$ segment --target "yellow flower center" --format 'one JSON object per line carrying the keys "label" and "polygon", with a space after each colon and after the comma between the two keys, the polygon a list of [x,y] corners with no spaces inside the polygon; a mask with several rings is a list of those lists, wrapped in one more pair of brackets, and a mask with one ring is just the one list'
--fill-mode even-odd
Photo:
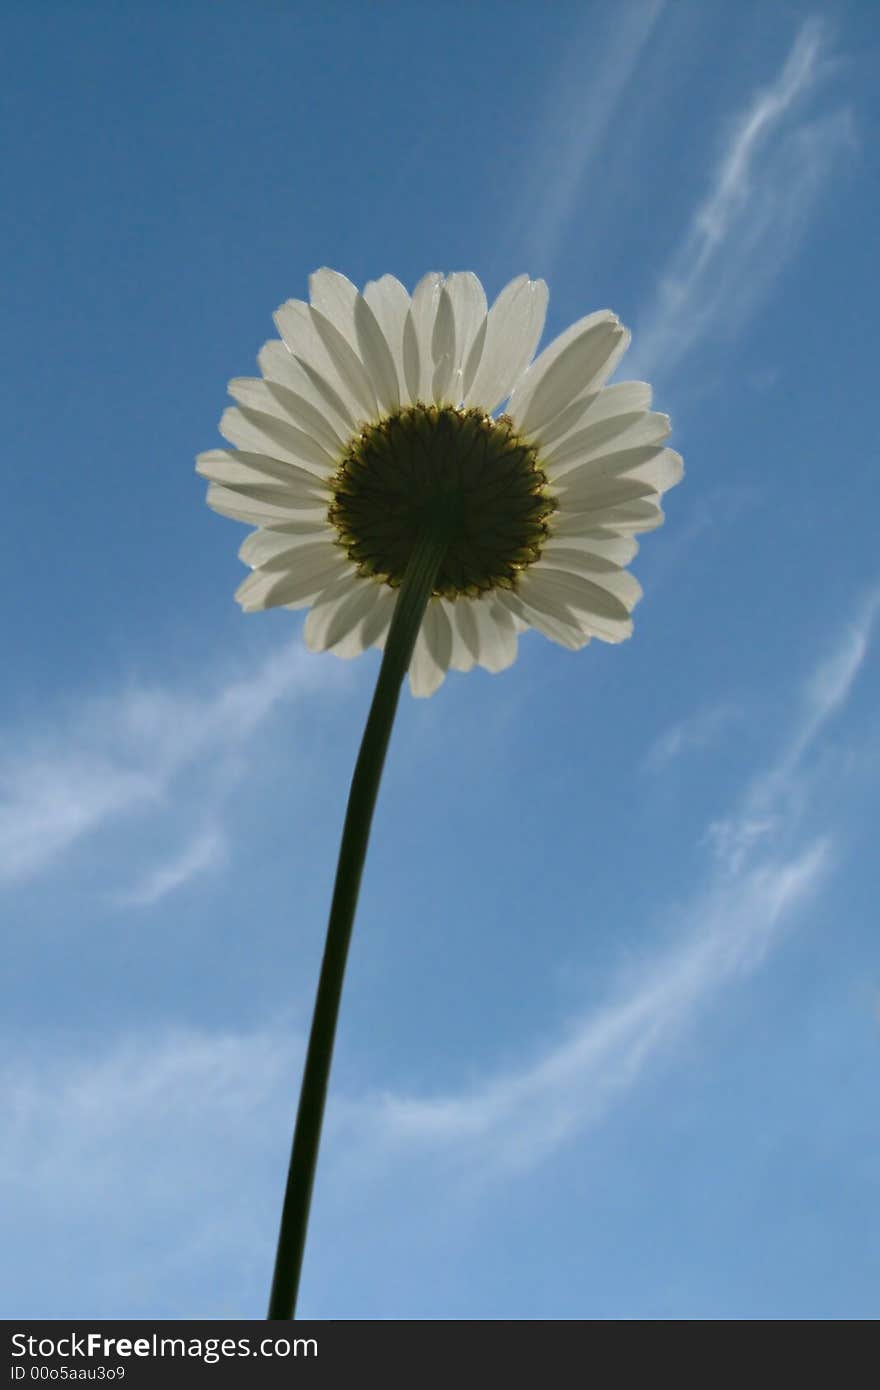
{"label": "yellow flower center", "polygon": [[477,410],[416,404],[366,427],[355,437],[331,482],[333,498],[328,515],[351,559],[362,574],[375,576],[395,587],[400,584],[416,540],[428,529],[446,538],[446,551],[432,592],[453,599],[460,595],[474,596],[497,587],[513,588],[518,573],[539,558],[547,532],[546,519],[556,507],[533,447],[519,439],[508,417],[494,419]]}

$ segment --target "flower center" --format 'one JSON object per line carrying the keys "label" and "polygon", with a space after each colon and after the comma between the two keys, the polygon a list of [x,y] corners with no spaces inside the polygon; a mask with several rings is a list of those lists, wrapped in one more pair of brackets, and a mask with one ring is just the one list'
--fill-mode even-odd
{"label": "flower center", "polygon": [[355,437],[331,482],[333,497],[328,516],[360,574],[376,576],[395,588],[400,584],[416,540],[427,530],[447,540],[433,593],[452,599],[460,595],[474,596],[497,587],[513,588],[517,573],[539,558],[547,532],[546,520],[557,504],[546,492],[547,479],[539,467],[535,449],[518,438],[508,417],[494,419],[477,410],[416,404],[366,427]]}

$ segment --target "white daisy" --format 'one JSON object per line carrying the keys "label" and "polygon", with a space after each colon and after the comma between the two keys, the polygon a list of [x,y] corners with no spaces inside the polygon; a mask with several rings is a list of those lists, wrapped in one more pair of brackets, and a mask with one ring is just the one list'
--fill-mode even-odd
{"label": "white daisy", "polygon": [[529,627],[574,650],[596,637],[614,643],[629,636],[641,586],[625,567],[638,550],[634,535],[662,524],[661,494],[683,477],[681,457],[663,444],[670,430],[668,416],[651,411],[651,388],[637,381],[605,386],[629,343],[629,334],[611,311],[600,311],[578,320],[532,360],[545,323],[547,287],[522,275],[505,287],[489,310],[480,280],[470,272],[425,275],[412,295],[390,274],[367,284],[362,294],[342,274],[323,268],[310,278],[310,303],[290,299],[274,316],[281,339],[268,342],[258,356],[262,377],[235,379],[228,388],[237,405],[224,413],[219,429],[232,448],[200,454],[196,470],[211,481],[206,500],[216,511],[256,527],[239,552],[253,572],[235,593],[243,609],[310,608],[304,628],[307,647],[349,657],[384,643],[406,563],[425,519],[443,511],[450,538],[409,666],[412,694],[430,696],[449,669],[502,671],[516,659],[518,633]]}

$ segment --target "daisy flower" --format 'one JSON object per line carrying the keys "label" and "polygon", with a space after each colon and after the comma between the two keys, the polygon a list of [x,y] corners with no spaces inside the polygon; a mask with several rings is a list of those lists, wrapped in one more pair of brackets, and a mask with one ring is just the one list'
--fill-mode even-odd
{"label": "daisy flower", "polygon": [[280,336],[258,354],[261,377],[233,379],[228,390],[237,403],[221,417],[220,432],[232,447],[200,454],[196,470],[211,481],[206,500],[214,510],[254,527],[239,553],[252,572],[235,594],[245,612],[278,607],[309,609],[304,631],[307,647],[349,658],[386,641],[398,591],[417,540],[427,527],[443,527],[444,549],[409,664],[410,690],[419,697],[433,694],[449,669],[502,671],[516,659],[518,635],[528,627],[574,651],[595,638],[615,643],[629,636],[641,586],[626,567],[637,552],[636,535],[662,524],[661,494],[682,478],[681,456],[665,446],[669,417],[651,410],[651,389],[640,381],[606,385],[629,343],[629,334],[612,312],[601,310],[577,321],[534,357],[543,330],[548,296],[545,282],[521,276],[509,282],[489,309],[480,280],[470,272],[427,274],[410,294],[389,274],[359,290],[338,272],[322,268],[310,279],[310,302],[289,299],[274,316]]}
{"label": "daisy flower", "polygon": [[228,387],[237,404],[224,412],[219,429],[232,448],[200,454],[196,469],[210,480],[207,501],[218,512],[254,526],[239,552],[252,571],[235,595],[246,612],[275,607],[308,608],[304,637],[310,649],[350,657],[377,645],[383,658],[351,784],[287,1178],[268,1316],[286,1319],[294,1314],[346,962],[375,803],[404,674],[418,697],[435,692],[449,668],[498,672],[515,661],[519,633],[531,627],[566,647],[579,650],[594,637],[616,643],[629,635],[640,586],[627,568],[637,550],[636,534],[661,524],[660,496],[683,476],[680,457],[665,446],[669,419],[650,410],[650,388],[639,382],[606,386],[630,339],[614,314],[603,310],[579,320],[534,358],[547,310],[547,285],[520,275],[504,288],[490,309],[476,275],[429,273],[410,295],[392,275],[367,284],[362,294],[342,275],[324,268],[310,278],[310,303],[290,299],[274,316],[280,335],[259,353],[260,378],[236,379]]}

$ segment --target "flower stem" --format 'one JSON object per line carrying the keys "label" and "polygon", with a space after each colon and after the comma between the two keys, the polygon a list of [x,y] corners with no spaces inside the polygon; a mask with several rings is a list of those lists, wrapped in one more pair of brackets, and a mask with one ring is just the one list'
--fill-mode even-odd
{"label": "flower stem", "polygon": [[282,1213],[268,1319],[290,1319],[294,1314],[345,967],[375,802],[402,683],[446,546],[446,539],[434,528],[415,545],[399,590],[377,682],[351,784],[340,849],[325,946],[305,1064]]}

